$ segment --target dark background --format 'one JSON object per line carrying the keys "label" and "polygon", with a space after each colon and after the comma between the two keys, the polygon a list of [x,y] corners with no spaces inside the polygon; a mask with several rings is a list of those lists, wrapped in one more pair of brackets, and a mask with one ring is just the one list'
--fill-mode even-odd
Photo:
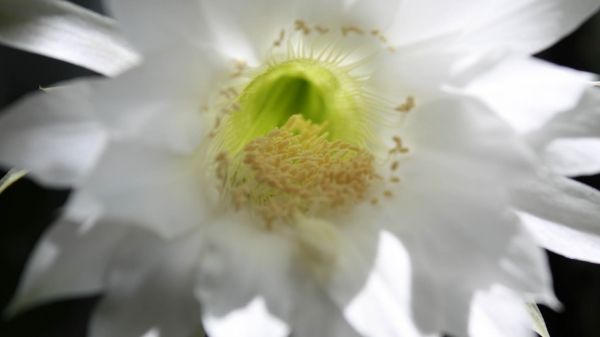
{"label": "dark background", "polygon": [[[0,312],[7,305],[13,294],[26,261],[35,244],[49,224],[56,218],[60,207],[67,199],[69,191],[44,188],[30,180],[24,179],[0,195],[0,267],[2,271],[0,278]],[[571,260],[549,252],[548,255],[555,283],[555,290],[559,299],[564,303],[565,311],[558,313],[546,308],[542,308],[551,337],[600,337],[600,265]],[[66,63],[6,47],[0,45],[0,109],[27,93],[52,84],[58,81],[81,76],[94,76],[93,72]],[[93,297],[64,300],[32,309],[10,320],[0,319],[0,337],[84,337],[89,316],[100,296]],[[578,69],[600,74],[600,14],[596,14],[574,33],[538,56],[548,61]],[[576,178],[580,181],[596,188],[600,188],[600,175]],[[103,12],[99,0],[72,1],[97,11]],[[0,177],[7,168],[0,168]]]}

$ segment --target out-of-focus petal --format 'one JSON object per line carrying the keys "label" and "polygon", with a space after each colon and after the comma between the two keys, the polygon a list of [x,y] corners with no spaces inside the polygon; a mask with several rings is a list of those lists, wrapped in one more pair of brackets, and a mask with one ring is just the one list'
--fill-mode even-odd
{"label": "out-of-focus petal", "polygon": [[483,101],[497,113],[517,131],[524,134],[535,130],[541,127],[555,116],[562,112],[575,106],[586,89],[590,87],[591,75],[530,58],[511,58],[500,63],[489,71],[479,76],[465,88],[466,92]]}
{"label": "out-of-focus petal", "polygon": [[526,309],[526,305],[521,297],[508,289],[501,286],[495,285],[490,290],[479,292],[475,297],[472,304],[469,328],[470,333],[469,336],[476,337],[529,337],[533,336],[532,323],[529,313]]}
{"label": "out-of-focus petal", "polygon": [[455,39],[454,47],[468,50],[499,49],[524,54],[532,54],[551,45],[572,31],[596,11],[600,5],[596,0],[530,0],[516,1],[494,0],[490,1],[464,0],[442,3],[432,0],[422,1],[402,1],[393,24],[387,33],[395,44],[404,45],[433,38],[448,37]]}
{"label": "out-of-focus petal", "polygon": [[101,125],[95,121],[89,99],[90,95],[88,82],[75,82],[75,83],[32,94],[7,109],[0,118],[0,162],[7,166],[26,170],[42,182],[53,186],[64,187],[79,183],[93,166],[105,145],[107,135]]}
{"label": "out-of-focus petal", "polygon": [[554,140],[547,145],[542,154],[542,160],[550,169],[558,174],[568,176],[591,175],[600,172],[600,138],[563,138]]}
{"label": "out-of-focus petal", "polygon": [[174,240],[167,243],[148,231],[131,231],[115,249],[107,271],[105,274],[106,292],[93,316],[90,331],[90,337],[138,337],[152,331],[160,336],[179,337],[188,337],[202,328],[199,323],[200,307],[193,295],[195,264],[201,244],[200,238],[194,234]]}
{"label": "out-of-focus petal", "polygon": [[172,237],[201,224],[206,220],[210,207],[209,194],[212,190],[201,183],[205,168],[195,165],[192,158],[178,155],[168,151],[130,142],[114,142],[109,145],[93,171],[76,192],[69,208],[78,203],[81,198],[94,200],[100,207],[99,211],[105,217],[148,228],[166,237]]}
{"label": "out-of-focus petal", "polygon": [[121,241],[128,231],[127,227],[105,222],[101,222],[90,228],[86,226],[63,219],[54,224],[35,249],[26,268],[18,290],[8,310],[9,314],[14,314],[33,305],[60,298],[87,295],[100,292],[104,287],[104,278],[108,264],[113,254],[113,250]]}
{"label": "out-of-focus petal", "polygon": [[[345,315],[351,324],[361,333],[366,336],[390,337],[403,336],[409,337],[421,336],[413,323],[410,304],[411,290],[410,280],[411,276],[410,263],[407,252],[392,235],[384,231],[380,236],[377,257],[365,286],[350,302],[344,310]],[[335,292],[335,287],[329,291]]]}
{"label": "out-of-focus petal", "polygon": [[531,230],[536,239],[547,248],[563,255],[588,261],[595,262],[600,261],[599,241],[600,231],[600,192],[594,189],[567,178],[549,173],[543,173],[538,180],[524,185],[514,194],[513,198],[517,208],[531,215],[520,215],[524,222]]}
{"label": "out-of-focus petal", "polygon": [[212,337],[289,337],[289,329],[286,324],[279,319],[268,312],[263,299],[259,298],[254,298],[247,306],[233,311],[226,315],[221,317],[206,315],[204,322],[205,328]]}
{"label": "out-of-focus petal", "polygon": [[124,40],[116,29],[114,21],[86,9],[65,1],[57,0],[44,1],[38,0],[0,0],[0,42],[11,46],[65,61],[88,68],[108,76],[113,76],[133,66],[139,62],[139,57],[129,44]]}
{"label": "out-of-focus petal", "polygon": [[593,174],[600,171],[600,159],[598,155],[600,148],[600,90],[589,85],[576,106],[556,115],[539,129],[527,135],[528,140],[539,154],[544,163],[555,173],[572,176]]}
{"label": "out-of-focus petal", "polygon": [[110,130],[113,137],[119,139],[132,139],[165,148],[169,148],[182,153],[191,153],[206,135],[207,130],[213,127],[214,121],[207,122],[203,115],[202,106],[208,104],[210,98],[218,94],[220,81],[230,75],[225,66],[229,63],[211,50],[189,46],[174,46],[176,53],[169,49],[158,52],[148,53],[143,64],[110,81],[97,81],[92,84],[92,103],[96,111],[95,116]]}
{"label": "out-of-focus petal", "polygon": [[591,233],[543,219],[539,217],[526,213],[519,213],[523,222],[537,240],[539,244],[547,249],[566,257],[594,263],[600,263],[600,235]]}
{"label": "out-of-focus petal", "polygon": [[[358,333],[349,325],[339,308],[318,284],[302,262],[295,243],[279,233],[265,231],[255,228],[240,215],[229,215],[215,223],[207,238],[207,246],[201,257],[197,282],[197,295],[201,300],[204,310],[204,315],[210,315],[210,320],[217,318],[226,319],[228,314],[235,315],[234,309],[247,306],[257,296],[263,299],[268,311],[287,325],[293,335],[306,336],[359,337]],[[243,238],[243,241],[231,240],[232,237]],[[264,311],[261,317],[265,318]]]}

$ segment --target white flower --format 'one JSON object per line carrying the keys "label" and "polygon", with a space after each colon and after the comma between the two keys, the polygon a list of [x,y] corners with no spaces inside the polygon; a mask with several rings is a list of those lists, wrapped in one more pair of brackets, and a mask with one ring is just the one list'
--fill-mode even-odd
{"label": "white flower", "polygon": [[156,1],[110,1],[117,19],[144,55],[144,64],[113,79],[79,80],[23,100],[0,118],[0,160],[10,166],[29,170],[35,178],[51,186],[75,187],[63,216],[38,245],[12,307],[14,311],[40,301],[101,291],[105,294],[92,320],[90,336],[189,336],[203,324],[210,336],[419,336],[448,332],[455,336],[528,336],[532,326],[523,301],[555,303],[542,246],[571,257],[600,262],[599,193],[559,175],[599,172],[600,94],[590,86],[593,76],[534,60],[528,56],[558,40],[598,8],[598,1],[366,1]]}

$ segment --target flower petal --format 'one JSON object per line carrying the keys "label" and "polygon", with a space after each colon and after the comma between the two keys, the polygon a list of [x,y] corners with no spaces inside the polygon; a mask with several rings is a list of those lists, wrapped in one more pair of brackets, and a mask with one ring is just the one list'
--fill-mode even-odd
{"label": "flower petal", "polygon": [[541,127],[555,116],[562,112],[575,106],[586,89],[590,87],[591,75],[530,58],[512,58],[502,62],[469,84],[466,88],[466,92],[480,99],[488,105],[516,130],[521,133],[531,132]]}
{"label": "flower petal", "polygon": [[92,84],[92,103],[96,111],[95,115],[111,132],[114,138],[123,139],[135,139],[150,144],[182,152],[189,153],[195,149],[209,128],[213,127],[214,121],[203,117],[202,105],[208,104],[211,97],[218,94],[218,84],[224,77],[228,77],[225,60],[211,50],[189,46],[171,46],[178,50],[175,54],[171,48],[158,52],[146,53],[143,64],[109,81],[97,81]]}
{"label": "flower petal", "polygon": [[403,1],[400,7],[394,24],[389,30],[388,34],[394,43],[402,45],[444,36],[454,36],[454,47],[474,50],[499,49],[525,54],[532,54],[553,44],[573,30],[598,9],[599,5],[596,0],[527,0],[511,2],[500,0],[483,2],[475,0],[465,0],[443,3],[433,0],[424,0],[420,1]]}
{"label": "flower petal", "polygon": [[100,292],[103,288],[104,276],[114,248],[123,238],[128,230],[126,227],[104,222],[99,223],[91,228],[63,219],[53,225],[50,230],[35,248],[26,268],[18,290],[8,310],[9,314],[15,314],[36,304],[64,297],[72,297],[86,295]]}
{"label": "flower petal", "polygon": [[173,237],[202,223],[208,214],[210,200],[208,196],[212,190],[203,185],[202,176],[203,168],[196,165],[191,158],[140,144],[128,142],[114,142],[109,145],[93,171],[73,197],[68,207],[76,207],[83,198],[86,204],[90,198],[94,200],[100,205],[103,216],[148,228],[166,237]]}
{"label": "flower petal", "polygon": [[[600,261],[600,252],[598,248],[600,233],[600,225],[597,221],[600,217],[600,192],[570,179],[548,173],[543,173],[539,180],[523,186],[516,191],[513,198],[517,207],[532,216],[521,216],[527,226],[532,230],[532,234],[547,248],[563,255],[594,262]],[[582,243],[577,243],[578,238]]]}
{"label": "flower petal", "polygon": [[568,176],[591,175],[600,172],[600,142],[600,138],[561,138],[553,141],[548,144],[542,154],[542,159],[547,166],[555,173]]}
{"label": "flower petal", "polygon": [[[215,317],[227,317],[228,313],[246,306],[256,297],[263,298],[268,311],[286,323],[294,336],[359,336],[347,322],[339,309],[316,283],[311,272],[305,268],[303,263],[298,263],[300,258],[293,241],[278,233],[257,228],[242,215],[229,215],[215,223],[207,238],[207,245],[200,262],[196,295],[201,299],[206,320],[214,322]],[[241,241],[230,239],[234,237],[245,238]],[[252,312],[240,312],[240,314],[249,314]]]}
{"label": "flower petal", "polygon": [[504,337],[508,336],[521,337],[528,337],[532,336],[532,322],[523,299],[509,290],[501,286],[495,285],[490,290],[483,292],[479,292],[475,297],[473,301],[469,328],[470,332],[469,336],[476,337]]}
{"label": "flower petal", "polygon": [[[523,238],[524,243],[516,242],[523,234],[517,218],[507,210],[510,201],[508,195],[509,188],[529,178],[533,171],[533,163],[526,149],[508,126],[480,103],[464,99],[441,100],[419,107],[415,113],[408,116],[405,123],[406,129],[402,134],[403,144],[411,150],[406,155],[398,158],[398,169],[392,173],[401,181],[387,186],[393,197],[382,200],[363,216],[382,225],[399,239],[410,254],[412,270],[413,308],[415,320],[421,330],[427,333],[447,332],[456,335],[467,335],[469,305],[476,292],[498,282],[524,293],[530,292],[540,297],[547,296],[546,271],[541,250],[532,244],[532,239]],[[502,184],[498,184],[498,177],[502,177]],[[422,212],[425,204],[428,212]]]}
{"label": "flower petal", "polygon": [[89,102],[89,82],[77,81],[63,87],[59,87],[31,95],[12,106],[0,116],[0,162],[8,166],[27,170],[36,178],[49,185],[63,187],[79,183],[92,167],[105,145],[106,135],[101,125],[94,120]]}
{"label": "flower petal", "polygon": [[528,140],[541,156],[545,164],[556,173],[572,176],[593,174],[600,171],[599,151],[600,135],[600,92],[597,88],[589,87],[585,92],[576,106],[555,116],[540,129],[528,134]]}
{"label": "flower petal", "polygon": [[113,76],[138,63],[140,58],[116,30],[112,20],[66,1],[14,0],[1,0],[0,5],[0,41],[11,46],[65,61],[88,68],[108,76]]}
{"label": "flower petal", "polygon": [[262,298],[255,298],[244,308],[238,309],[222,317],[213,317],[209,315],[204,319],[205,329],[209,332],[211,337],[285,337],[289,336],[289,330],[286,324],[269,313]]}
{"label": "flower petal", "polygon": [[[410,264],[407,252],[392,235],[384,231],[380,236],[377,258],[366,285],[345,308],[344,313],[351,324],[362,334],[366,336],[391,337],[401,336],[405,337],[421,335],[413,324],[410,303],[410,279],[411,275]],[[336,288],[332,287],[329,291],[335,294]]]}
{"label": "flower petal", "polygon": [[500,0],[492,2],[479,3],[481,11],[472,21],[467,21],[468,31],[462,42],[466,46],[473,49],[500,48],[521,54],[534,54],[552,45],[571,32],[597,11],[600,6],[597,0],[528,0],[509,2]]}
{"label": "flower petal", "polygon": [[200,13],[200,7],[201,1],[193,0],[173,0],[166,2],[159,0],[130,0],[126,1],[114,0],[108,0],[106,3],[108,11],[115,17],[119,25],[130,40],[144,52],[160,49],[166,45],[172,45],[174,41],[184,41],[193,42],[194,39],[201,43],[203,35],[199,28],[201,24]]}
{"label": "flower petal", "polygon": [[195,264],[201,244],[200,236],[192,235],[167,242],[148,232],[137,231],[129,234],[116,248],[106,274],[106,292],[93,316],[90,332],[91,337],[111,337],[116,336],[137,337],[151,331],[160,336],[187,337],[201,329],[199,304],[193,296],[193,282],[195,271]]}
{"label": "flower petal", "polygon": [[549,250],[566,257],[594,263],[600,263],[600,235],[592,234],[537,217],[524,212],[520,214],[521,219],[537,240],[539,244]]}

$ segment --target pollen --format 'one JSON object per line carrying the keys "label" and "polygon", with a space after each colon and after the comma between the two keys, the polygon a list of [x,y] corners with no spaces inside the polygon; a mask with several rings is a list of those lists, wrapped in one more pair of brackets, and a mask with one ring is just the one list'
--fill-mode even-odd
{"label": "pollen", "polygon": [[[293,115],[282,127],[274,130],[265,136],[257,138],[248,144],[243,151],[240,165],[227,183],[235,205],[248,205],[264,219],[267,225],[271,226],[274,222],[291,220],[296,214],[310,214],[334,210],[366,198],[371,181],[377,178],[374,168],[374,158],[367,150],[340,140],[330,141],[327,136],[326,125],[313,123],[299,115]],[[218,176],[226,179],[222,166],[218,166]],[[228,163],[223,157],[219,157],[220,163]]]}

